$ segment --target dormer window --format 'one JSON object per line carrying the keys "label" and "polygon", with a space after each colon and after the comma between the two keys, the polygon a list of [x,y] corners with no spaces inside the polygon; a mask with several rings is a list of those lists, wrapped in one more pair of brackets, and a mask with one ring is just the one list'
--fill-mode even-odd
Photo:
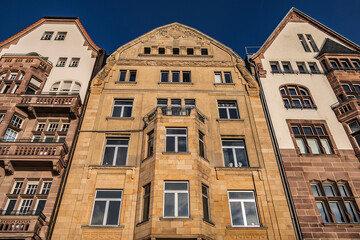
{"label": "dormer window", "polygon": [[46,31],[46,33],[45,31],[41,39],[42,40],[51,40],[52,36],[54,32],[50,32]]}
{"label": "dormer window", "polygon": [[57,40],[61,41],[65,40],[65,39],[67,32],[58,32],[55,38],[55,40]]}

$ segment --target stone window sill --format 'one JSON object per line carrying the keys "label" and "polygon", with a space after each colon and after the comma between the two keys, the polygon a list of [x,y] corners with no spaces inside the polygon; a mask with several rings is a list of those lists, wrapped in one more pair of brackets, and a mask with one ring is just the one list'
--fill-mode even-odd
{"label": "stone window sill", "polygon": [[191,82],[158,82],[158,85],[192,85],[195,83]]}
{"label": "stone window sill", "polygon": [[215,170],[230,171],[256,171],[262,169],[259,167],[215,167]]}
{"label": "stone window sill", "polygon": [[115,169],[113,168],[117,169],[115,168],[120,169],[129,169],[136,168],[136,166],[116,166],[100,165],[88,165],[89,168],[98,169]]}
{"label": "stone window sill", "polygon": [[220,122],[221,121],[244,121],[244,119],[239,119],[241,118],[237,119],[222,119],[218,118],[215,120]]}
{"label": "stone window sill", "polygon": [[106,117],[106,120],[134,120],[134,117]]}
{"label": "stone window sill", "polygon": [[115,84],[121,84],[130,85],[134,85],[138,83],[136,82],[122,81],[115,81]]}
{"label": "stone window sill", "polygon": [[126,226],[122,225],[110,226],[96,225],[81,225],[81,228],[123,228]]}
{"label": "stone window sill", "polygon": [[191,217],[160,217],[159,220],[164,221],[169,221],[184,220],[193,220],[193,218]]}
{"label": "stone window sill", "polygon": [[182,154],[189,155],[192,153],[190,152],[163,152],[161,153],[167,155],[172,154],[176,154],[181,155]]}
{"label": "stone window sill", "polygon": [[235,229],[233,230],[239,229],[237,230],[244,229],[250,230],[253,229],[260,229],[265,230],[269,227],[265,226],[252,226],[254,227],[248,226],[226,226],[227,229]]}
{"label": "stone window sill", "polygon": [[214,83],[215,86],[235,86],[235,83]]}

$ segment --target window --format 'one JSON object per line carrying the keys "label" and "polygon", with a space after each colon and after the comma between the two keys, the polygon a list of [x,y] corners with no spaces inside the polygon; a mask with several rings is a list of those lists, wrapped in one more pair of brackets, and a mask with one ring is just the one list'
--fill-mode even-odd
{"label": "window", "polygon": [[58,32],[55,38],[55,40],[60,40],[61,41],[65,40],[65,38],[67,34],[67,32]]}
{"label": "window", "polygon": [[150,131],[147,135],[147,140],[148,138],[147,145],[147,157],[152,156],[154,152],[154,130]]}
{"label": "window", "polygon": [[320,72],[316,63],[314,62],[308,62],[309,67],[311,74],[319,74]]}
{"label": "window", "polygon": [[5,114],[4,113],[0,113],[0,124],[4,118]]}
{"label": "window", "polygon": [[23,123],[24,119],[20,117],[17,115],[13,115],[12,120],[11,118],[10,124],[11,124],[16,127],[18,128],[22,128],[21,127]]}
{"label": "window", "polygon": [[9,215],[12,214],[13,211],[17,200],[15,199],[9,199],[7,203],[6,212],[5,210],[5,215]]}
{"label": "window", "polygon": [[115,100],[112,115],[112,117],[120,117],[122,118],[127,117],[131,117],[133,104],[133,100]]}
{"label": "window", "polygon": [[12,85],[5,84],[7,85],[4,85],[1,91],[1,93],[7,93],[11,86]]}
{"label": "window", "polygon": [[44,183],[43,181],[42,191],[41,189],[41,194],[46,195],[48,195],[49,194],[52,183],[52,182],[45,181]]}
{"label": "window", "polygon": [[350,64],[350,62],[346,59],[340,59],[341,64],[344,70],[350,70],[351,69]]}
{"label": "window", "polygon": [[319,52],[319,50],[314,40],[310,34],[306,34],[306,37],[310,44],[314,52]]}
{"label": "window", "polygon": [[228,191],[228,196],[229,200],[230,210],[232,226],[237,227],[260,227],[257,210],[256,203],[253,191]]}
{"label": "window", "polygon": [[49,123],[48,127],[48,131],[56,131],[58,127],[59,124],[57,123]]}
{"label": "window", "polygon": [[14,130],[10,128],[7,128],[6,132],[5,132],[3,140],[6,141],[15,141],[17,137],[18,134],[19,133]]}
{"label": "window", "polygon": [[309,90],[299,85],[284,85],[286,86],[281,86],[280,89],[279,89],[284,102],[284,106],[287,108],[303,108],[316,109],[316,107],[314,103],[310,94]]}
{"label": "window", "polygon": [[303,35],[304,34],[298,34],[298,39],[299,37],[300,42],[302,45],[306,53],[307,52],[311,52],[311,51]]}
{"label": "window", "polygon": [[158,53],[161,54],[165,54],[165,48],[158,48]]}
{"label": "window", "polygon": [[271,72],[274,73],[281,73],[280,66],[279,68],[279,63],[277,62],[270,62]]}
{"label": "window", "polygon": [[70,62],[69,68],[70,67],[78,67],[80,59],[81,58],[72,58]]}
{"label": "window", "polygon": [[50,89],[51,92],[72,92],[77,93],[79,92],[81,88],[81,84],[79,82],[73,81],[60,81],[62,82],[58,82],[54,83]]}
{"label": "window", "polygon": [[166,115],[167,115],[168,103],[167,104],[168,100],[169,99],[157,99],[157,107],[160,107],[162,111],[163,114]]}
{"label": "window", "polygon": [[58,136],[57,141],[58,142],[62,143],[66,142],[66,137],[64,136]]}
{"label": "window", "polygon": [[30,94],[28,95],[32,94],[36,94],[36,90],[33,88],[29,86],[27,86],[25,93],[26,94]]}
{"label": "window", "polygon": [[65,67],[65,66],[67,59],[68,58],[59,58],[57,63],[56,66],[57,67]]}
{"label": "window", "polygon": [[360,130],[360,126],[357,120],[356,120],[354,121],[353,121],[349,123],[348,124],[349,127],[351,132],[353,133],[358,131]]}
{"label": "window", "polygon": [[200,130],[199,132],[199,156],[203,157],[204,159],[205,157],[205,148],[204,135]]}
{"label": "window", "polygon": [[[189,71],[161,71],[161,77],[160,82],[171,82],[175,83],[184,82],[191,82],[191,72]],[[182,76],[182,79],[179,77]],[[171,80],[170,78],[171,75]]]}
{"label": "window", "polygon": [[129,73],[129,82],[135,82],[136,80],[136,70],[130,70]]}
{"label": "window", "polygon": [[68,123],[63,123],[61,129],[62,132],[67,132],[69,130],[70,124]]}
{"label": "window", "polygon": [[340,70],[340,66],[338,60],[336,59],[329,59],[329,61],[331,65],[334,70]]}
{"label": "window", "polygon": [[194,49],[192,48],[187,48],[187,55],[194,55]]}
{"label": "window", "polygon": [[185,218],[189,217],[189,193],[188,182],[165,182],[164,191],[164,217],[181,217]]}
{"label": "window", "polygon": [[187,152],[187,129],[185,128],[166,128],[166,152]]}
{"label": "window", "polygon": [[174,116],[178,116],[182,115],[181,103],[181,99],[171,99],[171,115]]}
{"label": "window", "polygon": [[227,167],[249,167],[249,164],[247,156],[245,144],[244,140],[229,140],[223,139],[222,141],[222,145],[224,161],[224,166]]}
{"label": "window", "polygon": [[291,128],[295,137],[295,141],[299,150],[301,154],[333,154],[333,149],[331,144],[330,137],[327,133],[323,124],[291,124]]}
{"label": "window", "polygon": [[283,69],[284,73],[293,73],[293,72],[290,62],[282,62]]}
{"label": "window", "polygon": [[143,187],[143,208],[142,217],[142,221],[146,221],[149,220],[150,201],[150,183]]}
{"label": "window", "polygon": [[38,125],[36,131],[43,131],[45,127],[45,123],[38,123]]}
{"label": "window", "polygon": [[27,185],[27,187],[25,193],[25,194],[30,195],[35,195],[38,185],[38,182],[33,181],[29,181]]}
{"label": "window", "polygon": [[356,70],[360,70],[360,61],[357,59],[351,59],[352,63]]}
{"label": "window", "polygon": [[222,76],[221,72],[216,72],[214,73],[215,79],[215,83],[223,83]]}
{"label": "window", "polygon": [[45,206],[46,202],[46,200],[42,199],[38,199],[36,208],[35,212],[36,214],[40,214],[43,210]]}
{"label": "window", "polygon": [[120,70],[119,82],[124,82],[126,80],[126,76],[127,70]]}
{"label": "window", "polygon": [[322,182],[319,181],[311,183],[311,185],[317,206],[324,223],[330,222],[343,223],[354,222],[358,223],[360,220],[356,203],[349,186],[346,182],[328,182],[330,181]]}
{"label": "window", "polygon": [[127,138],[123,138],[119,139],[107,139],[106,142],[105,148],[102,165],[109,166],[126,166],[127,159],[127,155],[129,143],[129,139]]}
{"label": "window", "polygon": [[209,222],[210,221],[210,217],[209,200],[209,192],[208,194],[209,189],[206,185],[202,184],[202,197],[203,213],[203,218],[204,220]]}
{"label": "window", "polygon": [[53,84],[50,90],[51,91],[58,91],[59,90],[60,82],[57,82]]}
{"label": "window", "polygon": [[297,66],[300,74],[304,74],[308,73],[308,71],[304,62],[297,62]]}
{"label": "window", "polygon": [[218,107],[219,115],[220,119],[239,119],[239,116],[236,101],[225,101],[219,100],[218,103]]}
{"label": "window", "polygon": [[13,187],[13,189],[11,193],[12,194],[20,194],[21,189],[23,185],[23,181],[16,181]]}
{"label": "window", "polygon": [[52,36],[54,32],[52,32],[46,31],[45,33],[44,31],[43,37],[42,35],[41,40],[51,40]]}
{"label": "window", "polygon": [[121,206],[122,198],[122,190],[97,190],[96,192],[91,220],[91,225],[104,225],[115,226],[119,224],[119,218]]}
{"label": "window", "polygon": [[17,76],[17,73],[12,73],[9,75],[9,79],[7,80],[15,80]]}
{"label": "window", "polygon": [[196,108],[196,104],[195,99],[185,99],[185,107],[186,115],[189,116],[191,112],[192,109]]}
{"label": "window", "polygon": [[208,55],[208,49],[204,48],[202,48],[201,51],[201,55]]}
{"label": "window", "polygon": [[149,47],[145,47],[144,50],[144,54],[150,54],[151,52],[151,48]]}
{"label": "window", "polygon": [[20,205],[19,211],[17,212],[21,215],[24,215],[28,213],[31,207],[33,200],[34,199],[23,199]]}
{"label": "window", "polygon": [[[215,72],[214,75],[215,79],[215,83],[232,83],[232,79],[231,72]],[[223,80],[224,78],[225,82]]]}
{"label": "window", "polygon": [[179,55],[180,50],[178,49],[180,48],[173,48],[173,55]]}

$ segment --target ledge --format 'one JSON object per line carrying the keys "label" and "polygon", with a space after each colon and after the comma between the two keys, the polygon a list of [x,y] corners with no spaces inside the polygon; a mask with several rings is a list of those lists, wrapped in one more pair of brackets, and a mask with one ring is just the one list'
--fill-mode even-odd
{"label": "ledge", "polygon": [[138,83],[136,82],[122,81],[115,81],[115,84],[119,84],[130,85],[134,85]]}
{"label": "ledge", "polygon": [[235,83],[214,83],[215,86],[235,86]]}
{"label": "ledge", "polygon": [[194,84],[193,82],[158,82],[158,85],[190,85],[190,86]]}
{"label": "ledge", "polygon": [[124,225],[110,226],[94,225],[81,225],[81,228],[122,228],[126,227]]}
{"label": "ledge", "polygon": [[259,167],[214,167],[216,171],[217,170],[230,171],[256,171],[262,169]]}
{"label": "ledge", "polygon": [[162,154],[169,155],[170,154],[174,154],[181,155],[182,154],[189,155],[192,153],[190,152],[162,152]]}
{"label": "ledge", "polygon": [[252,230],[257,229],[266,230],[269,228],[266,226],[253,226],[255,227],[246,226],[242,227],[242,226],[237,227],[231,226],[226,226],[226,229],[237,230]]}
{"label": "ledge", "polygon": [[209,220],[203,219],[202,219],[206,224],[210,224],[211,226],[215,226],[215,224]]}
{"label": "ledge", "polygon": [[220,122],[221,121],[243,121],[246,119],[240,119],[242,118],[236,119],[222,119],[218,118],[215,120]]}
{"label": "ledge", "polygon": [[106,120],[134,120],[134,117],[106,117]]}
{"label": "ledge", "polygon": [[112,166],[96,165],[88,165],[88,168],[97,169],[125,169],[125,170],[129,169],[136,168],[136,166]]}
{"label": "ledge", "polygon": [[352,223],[320,223],[326,227],[327,226],[350,226],[355,225],[359,226],[360,224],[360,223],[355,223],[356,222]]}
{"label": "ledge", "polygon": [[160,217],[159,220],[162,221],[169,221],[184,220],[193,220],[193,218],[191,217]]}
{"label": "ledge", "polygon": [[147,157],[140,161],[143,162],[144,162],[149,159],[153,157],[155,155],[153,154]]}

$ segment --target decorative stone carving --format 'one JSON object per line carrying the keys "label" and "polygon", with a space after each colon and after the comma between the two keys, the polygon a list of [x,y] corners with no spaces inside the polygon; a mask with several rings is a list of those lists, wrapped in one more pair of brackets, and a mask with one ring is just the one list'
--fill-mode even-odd
{"label": "decorative stone carving", "polygon": [[249,72],[247,70],[244,64],[241,60],[238,59],[237,62],[236,66],[239,71],[246,81],[250,89],[251,88],[257,89],[258,86],[256,82]]}
{"label": "decorative stone carving", "polygon": [[179,24],[172,24],[159,29],[156,31],[149,34],[148,38],[144,38],[142,42],[146,42],[153,39],[154,38],[172,38],[176,40],[177,39],[186,38],[196,40],[203,40],[203,36],[200,34]]}
{"label": "decorative stone carving", "polygon": [[4,163],[4,167],[7,174],[12,175],[14,173],[14,169],[10,161],[9,160],[5,160]]}
{"label": "decorative stone carving", "polygon": [[180,67],[184,66],[186,67],[190,66],[203,67],[233,67],[235,63],[227,61],[220,62],[216,61],[186,61],[172,60],[166,61],[162,60],[135,60],[119,59],[117,62],[118,65],[122,65],[141,66],[175,66]]}
{"label": "decorative stone carving", "polygon": [[104,67],[95,77],[93,81],[93,86],[100,86],[104,84],[104,80],[108,75],[110,72],[112,68],[113,64],[106,64],[108,65]]}

